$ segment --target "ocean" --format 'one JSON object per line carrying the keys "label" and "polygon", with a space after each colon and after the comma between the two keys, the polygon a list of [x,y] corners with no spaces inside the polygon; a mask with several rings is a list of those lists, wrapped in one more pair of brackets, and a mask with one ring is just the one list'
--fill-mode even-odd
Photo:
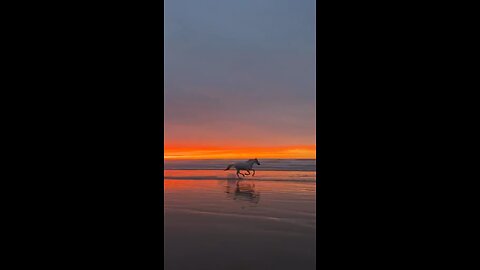
{"label": "ocean", "polygon": [[242,181],[237,181],[236,170],[223,171],[227,166],[237,160],[191,160],[165,161],[164,202],[164,268],[172,270],[182,269],[280,269],[316,269],[316,203],[316,160],[259,159],[261,166],[254,165],[256,176],[246,175]]}
{"label": "ocean", "polygon": [[[245,160],[218,159],[214,160],[164,160],[164,178],[168,180],[228,180],[237,179],[236,170],[231,168],[229,171],[224,171],[229,164]],[[245,176],[244,179],[262,181],[303,181],[316,182],[316,159],[259,159],[260,165],[254,164],[255,176],[249,175]]]}

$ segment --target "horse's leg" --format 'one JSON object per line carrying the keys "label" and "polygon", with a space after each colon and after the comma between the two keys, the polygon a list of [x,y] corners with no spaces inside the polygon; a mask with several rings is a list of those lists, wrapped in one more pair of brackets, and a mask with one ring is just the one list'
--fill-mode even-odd
{"label": "horse's leg", "polygon": [[255,175],[255,171],[252,167],[253,174],[251,175],[254,176]]}
{"label": "horse's leg", "polygon": [[249,170],[245,170],[249,173],[245,175],[250,175],[250,171]]}
{"label": "horse's leg", "polygon": [[239,171],[241,170],[237,170],[237,177],[240,178],[239,175],[240,173],[242,176],[246,176],[244,174]]}

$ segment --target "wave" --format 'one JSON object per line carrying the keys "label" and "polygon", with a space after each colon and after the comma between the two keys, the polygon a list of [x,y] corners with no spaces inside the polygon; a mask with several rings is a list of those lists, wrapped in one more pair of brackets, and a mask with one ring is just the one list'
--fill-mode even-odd
{"label": "wave", "polygon": [[[224,159],[222,160],[164,160],[164,169],[167,170],[222,170],[226,168],[228,164],[246,160],[240,160]],[[260,161],[261,165],[259,166],[255,165],[255,167],[263,170],[274,171],[316,171],[316,159],[262,159]]]}
{"label": "wave", "polygon": [[[166,177],[163,179],[168,180],[235,180],[235,181],[240,179],[236,178],[214,177],[194,176],[190,176],[192,177]],[[251,177],[253,178],[245,178],[240,180],[255,181],[285,181],[304,182],[316,182],[316,179],[302,179],[282,178],[257,178]]]}

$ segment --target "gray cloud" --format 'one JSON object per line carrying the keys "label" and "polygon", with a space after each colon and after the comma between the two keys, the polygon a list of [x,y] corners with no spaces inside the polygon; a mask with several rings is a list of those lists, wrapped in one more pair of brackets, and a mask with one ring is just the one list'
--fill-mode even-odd
{"label": "gray cloud", "polygon": [[[264,140],[260,143],[280,144],[284,142],[304,144],[315,143],[315,0],[201,0],[165,0],[165,118],[166,140],[191,140],[193,136],[200,141],[215,140],[216,136],[242,139],[248,131],[267,136],[276,133],[277,137]],[[219,129],[223,135],[218,134]]]}

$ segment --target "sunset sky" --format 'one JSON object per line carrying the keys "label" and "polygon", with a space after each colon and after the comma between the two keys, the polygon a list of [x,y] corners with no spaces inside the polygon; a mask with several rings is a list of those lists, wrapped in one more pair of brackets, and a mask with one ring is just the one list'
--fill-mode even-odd
{"label": "sunset sky", "polygon": [[315,158],[315,37],[315,0],[165,0],[165,89],[165,158],[251,158],[255,157],[284,158]]}

